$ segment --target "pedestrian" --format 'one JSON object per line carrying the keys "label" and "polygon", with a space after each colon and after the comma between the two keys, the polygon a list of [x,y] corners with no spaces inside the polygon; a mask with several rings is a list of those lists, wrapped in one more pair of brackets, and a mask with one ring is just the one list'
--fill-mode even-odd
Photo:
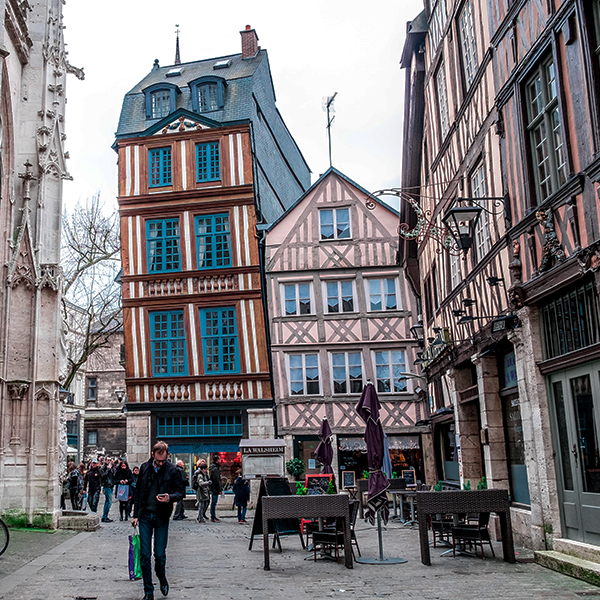
{"label": "pedestrian", "polygon": [[101,477],[99,469],[99,463],[97,459],[93,459],[90,464],[90,467],[85,475],[84,484],[84,491],[87,491],[88,495],[88,501],[91,512],[96,513],[99,500],[101,485]]}
{"label": "pedestrian", "polygon": [[127,518],[131,518],[135,494],[135,489],[137,484],[137,480],[139,475],[139,467],[135,466],[132,470],[131,492],[127,510]]}
{"label": "pedestrian", "polygon": [[151,458],[141,465],[135,489],[134,510],[134,517],[131,522],[134,527],[139,523],[141,566],[144,585],[144,600],[154,600],[154,588],[151,567],[152,538],[154,534],[155,571],[160,583],[160,590],[165,597],[168,593],[169,587],[166,575],[166,549],[168,538],[169,521],[174,502],[181,500],[185,494],[185,488],[180,472],[172,463],[167,461],[168,453],[168,445],[162,441],[157,441],[152,449]]}
{"label": "pedestrian", "polygon": [[133,475],[126,461],[122,460],[119,465],[119,467],[115,472],[115,477],[117,488],[115,496],[116,498],[120,487],[118,486],[127,486],[127,494],[125,499],[119,498],[119,505],[120,521],[128,521],[128,508],[131,496],[131,484],[133,480]]}
{"label": "pedestrian", "polygon": [[68,487],[73,511],[74,510],[80,510],[80,494],[83,482],[79,471],[73,461],[71,461],[67,464],[68,482]]}
{"label": "pedestrian", "polygon": [[198,463],[196,470],[193,477],[194,487],[196,490],[196,495],[198,506],[198,515],[197,519],[198,523],[206,523],[207,518],[206,511],[210,502],[210,489],[211,483],[208,474],[208,467],[206,461],[202,459]]}
{"label": "pedestrian", "polygon": [[223,488],[220,471],[220,458],[218,454],[215,454],[211,464],[209,474],[211,493],[212,497],[210,507],[211,522],[221,522],[216,516],[216,508],[219,496],[222,492]]}
{"label": "pedestrian", "polygon": [[114,521],[109,518],[109,512],[112,505],[112,496],[115,483],[114,473],[111,459],[107,458],[100,472],[102,479],[102,486],[104,493],[105,500],[104,502],[103,515],[101,521],[106,523]]}
{"label": "pedestrian", "polygon": [[[174,515],[173,520],[182,520],[189,518],[185,515],[184,508],[184,503],[185,493],[184,497],[178,502],[176,506]],[[185,471],[185,466],[182,460],[177,460],[176,466],[180,471],[185,488],[188,488],[190,483],[189,481],[189,477]]]}
{"label": "pedestrian", "polygon": [[242,524],[246,524],[247,522],[245,518],[248,503],[250,496],[250,489],[249,482],[243,478],[241,469],[237,471],[237,476],[232,488],[234,495],[234,502],[237,507],[238,519],[238,523]]}

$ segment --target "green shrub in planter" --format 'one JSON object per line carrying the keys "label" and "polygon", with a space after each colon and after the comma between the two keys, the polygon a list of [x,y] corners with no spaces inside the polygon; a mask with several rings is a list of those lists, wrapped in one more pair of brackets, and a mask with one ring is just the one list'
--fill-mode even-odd
{"label": "green shrub in planter", "polygon": [[299,458],[294,458],[286,463],[286,470],[292,477],[299,478],[305,471],[305,467],[303,462]]}

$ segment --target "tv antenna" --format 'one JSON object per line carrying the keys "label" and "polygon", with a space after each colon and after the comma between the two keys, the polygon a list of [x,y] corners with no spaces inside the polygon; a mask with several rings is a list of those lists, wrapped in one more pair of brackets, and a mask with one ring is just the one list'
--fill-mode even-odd
{"label": "tv antenna", "polygon": [[331,144],[331,126],[336,116],[332,116],[335,111],[333,104],[334,100],[337,95],[336,91],[332,96],[324,97],[322,102],[322,106],[323,110],[327,112],[327,126],[329,150],[329,157],[330,167],[332,167]]}

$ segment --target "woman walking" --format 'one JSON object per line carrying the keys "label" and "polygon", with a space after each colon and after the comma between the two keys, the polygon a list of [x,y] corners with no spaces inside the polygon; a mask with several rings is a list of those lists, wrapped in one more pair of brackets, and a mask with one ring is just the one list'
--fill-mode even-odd
{"label": "woman walking", "polygon": [[133,480],[133,476],[126,461],[122,460],[118,468],[115,473],[115,479],[117,483],[117,490],[116,497],[118,498],[119,502],[120,521],[128,521],[128,511],[129,503],[132,493],[132,489],[131,484]]}
{"label": "woman walking", "polygon": [[234,495],[234,502],[237,507],[238,517],[238,522],[242,524],[248,523],[245,519],[248,501],[250,497],[250,487],[248,481],[242,477],[242,470],[237,470],[237,477],[232,487]]}

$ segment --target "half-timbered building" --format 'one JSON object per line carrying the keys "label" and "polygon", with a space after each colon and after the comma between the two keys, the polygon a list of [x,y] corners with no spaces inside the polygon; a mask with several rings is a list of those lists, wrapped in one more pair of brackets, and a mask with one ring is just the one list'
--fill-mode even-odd
{"label": "half-timbered building", "polygon": [[249,28],[242,32],[242,54],[155,68],[125,96],[115,147],[119,156],[119,200],[122,242],[124,326],[127,394],[128,458],[135,464],[147,458],[151,440],[158,438],[168,441],[174,458],[181,458],[190,469],[197,459],[219,451],[225,476],[239,466],[238,441],[244,437],[273,437],[273,399],[267,342],[267,331],[257,224],[274,219],[309,187],[310,172],[277,111],[266,51],[259,49],[255,31]]}
{"label": "half-timbered building", "polygon": [[[511,490],[513,530],[519,542],[540,549],[556,547],[576,553],[578,543],[600,544],[600,469],[598,427],[600,420],[598,293],[600,142],[598,123],[600,116],[600,9],[598,4],[573,1],[511,2],[428,0],[425,13],[410,24],[402,61],[410,81],[405,132],[420,132],[420,145],[404,159],[402,186],[438,229],[424,229],[418,247],[425,345],[422,364],[429,381],[430,410],[439,478],[459,486],[486,476],[488,485]],[[457,205],[482,206],[467,254],[453,251],[441,219]]]}
{"label": "half-timbered building", "polygon": [[266,237],[266,263],[274,386],[277,409],[278,434],[286,439],[288,460],[294,457],[303,460],[308,473],[320,473],[320,465],[313,454],[319,441],[317,435],[323,418],[327,418],[334,434],[334,472],[354,471],[358,480],[367,469],[364,424],[354,408],[367,381],[375,383],[382,406],[381,420],[387,434],[394,471],[400,476],[403,469],[414,469],[418,480],[425,481],[422,432],[428,429],[418,424],[422,416],[418,381],[408,375],[415,359],[416,344],[409,332],[411,321],[417,314],[415,298],[407,283],[403,271],[396,266],[398,213],[386,204],[375,202],[372,210],[366,207],[369,193],[334,168],[330,168],[282,217],[269,227]]}

